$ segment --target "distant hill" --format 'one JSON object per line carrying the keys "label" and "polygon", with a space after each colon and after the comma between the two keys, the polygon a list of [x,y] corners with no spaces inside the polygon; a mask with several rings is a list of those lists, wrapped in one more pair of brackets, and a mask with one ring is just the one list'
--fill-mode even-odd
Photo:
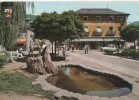
{"label": "distant hill", "polygon": [[139,25],[139,21],[136,21],[129,24]]}
{"label": "distant hill", "polygon": [[32,22],[36,17],[35,15],[27,14],[26,15],[26,19],[31,19]]}

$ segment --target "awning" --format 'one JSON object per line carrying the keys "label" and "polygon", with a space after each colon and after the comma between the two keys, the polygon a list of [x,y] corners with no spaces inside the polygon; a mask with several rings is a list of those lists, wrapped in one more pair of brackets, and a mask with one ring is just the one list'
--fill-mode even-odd
{"label": "awning", "polygon": [[89,32],[88,28],[84,28],[84,30],[86,33]]}
{"label": "awning", "polygon": [[102,31],[100,28],[96,28],[96,32],[99,33],[103,32]]}
{"label": "awning", "polygon": [[25,44],[26,42],[26,38],[18,38],[17,40],[17,44]]}

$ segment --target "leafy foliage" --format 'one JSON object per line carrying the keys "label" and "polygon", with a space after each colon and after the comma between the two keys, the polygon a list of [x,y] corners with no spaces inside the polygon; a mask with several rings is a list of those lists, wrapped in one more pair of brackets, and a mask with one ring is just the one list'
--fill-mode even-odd
{"label": "leafy foliage", "polygon": [[56,13],[58,12],[48,13],[43,12],[45,13],[43,13],[39,16],[37,16],[32,25],[32,26],[34,29],[35,34],[36,32],[35,36],[36,38],[45,39],[49,39],[51,41],[55,41],[57,40],[58,42],[62,42],[67,39],[71,39],[71,40],[76,38],[80,38],[82,35],[84,30],[83,29],[83,25],[80,20],[77,20],[77,15],[72,11],[67,11],[69,12],[64,12],[61,14]]}
{"label": "leafy foliage", "polygon": [[139,58],[139,51],[135,51],[134,49],[124,49],[122,53],[121,52],[121,56],[128,57],[130,57],[134,59]]}
{"label": "leafy foliage", "polygon": [[128,41],[132,42],[139,39],[139,25],[131,25],[133,24],[127,26],[123,28],[122,27],[121,33],[122,34],[120,34],[123,39]]}
{"label": "leafy foliage", "polygon": [[32,22],[36,17],[36,16],[31,14],[26,14],[26,18],[31,20]]}
{"label": "leafy foliage", "polygon": [[[11,21],[4,21],[0,20],[0,27],[1,25],[0,32],[0,44],[4,46],[6,49],[10,49],[14,48],[18,34],[19,34],[19,25],[23,25],[21,24],[25,23],[26,11],[26,2],[13,2],[13,12],[14,10],[13,16],[13,20]],[[2,6],[0,2],[0,19],[2,19],[2,11],[1,7],[2,9],[1,5]],[[32,3],[28,3],[29,5],[31,4],[32,7],[35,7],[33,6],[34,4]]]}

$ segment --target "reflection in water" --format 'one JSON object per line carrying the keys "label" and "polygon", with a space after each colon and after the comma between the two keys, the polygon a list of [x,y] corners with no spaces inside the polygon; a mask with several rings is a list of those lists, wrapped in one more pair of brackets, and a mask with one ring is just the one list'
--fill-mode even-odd
{"label": "reflection in water", "polygon": [[[101,75],[96,74],[96,73],[84,71],[85,70],[73,67],[61,67],[57,75],[52,76],[47,79],[48,82],[60,88],[68,90],[73,92],[85,94],[92,95],[108,96],[110,97],[112,96],[118,96],[116,95],[120,96],[121,94],[117,94],[120,93],[119,90],[121,91],[123,88],[123,84],[122,86],[118,85],[115,85],[120,83],[115,83],[117,82],[107,77],[105,77]],[[125,93],[129,93],[130,91],[130,89],[125,88],[126,92],[125,91],[122,95]],[[111,93],[113,92],[115,92],[113,94],[115,95],[113,95]],[[116,92],[113,91],[119,91],[117,92]],[[112,95],[110,96],[109,94],[110,94]]]}

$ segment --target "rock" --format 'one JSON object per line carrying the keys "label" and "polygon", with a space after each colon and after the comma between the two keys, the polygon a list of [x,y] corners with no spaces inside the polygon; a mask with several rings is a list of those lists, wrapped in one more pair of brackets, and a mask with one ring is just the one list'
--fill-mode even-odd
{"label": "rock", "polygon": [[37,57],[28,57],[26,62],[27,64],[27,70],[32,73],[36,73],[41,74],[41,75],[46,74],[45,67],[44,69],[43,64],[41,56]]}
{"label": "rock", "polygon": [[50,73],[55,74],[58,72],[58,66],[57,68],[51,60],[51,58],[48,50],[46,49],[42,57],[43,61],[43,65],[46,71],[46,72]]}
{"label": "rock", "polygon": [[37,73],[42,75],[47,73],[52,74],[56,74],[58,71],[58,66],[57,68],[51,60],[50,54],[49,53],[47,49],[45,48],[43,51],[42,56],[34,57],[28,57],[26,62],[27,64],[27,70],[32,73]]}

